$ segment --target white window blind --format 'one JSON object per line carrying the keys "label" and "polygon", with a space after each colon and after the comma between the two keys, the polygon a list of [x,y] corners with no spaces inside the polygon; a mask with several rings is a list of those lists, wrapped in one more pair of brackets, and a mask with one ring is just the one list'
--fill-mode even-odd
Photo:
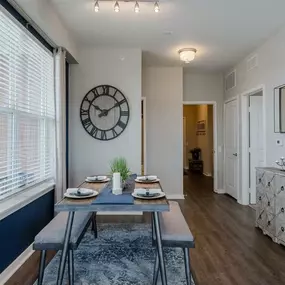
{"label": "white window blind", "polygon": [[47,50],[27,31],[22,27],[13,19],[4,12],[0,10],[0,200],[15,193],[33,185],[54,177],[55,119],[54,94],[54,61],[52,53]]}

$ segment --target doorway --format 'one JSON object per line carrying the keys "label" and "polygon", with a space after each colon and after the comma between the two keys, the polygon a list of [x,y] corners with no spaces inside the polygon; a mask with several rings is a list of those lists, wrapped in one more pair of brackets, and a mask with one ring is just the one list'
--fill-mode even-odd
{"label": "doorway", "polygon": [[202,183],[204,182],[212,186],[210,187],[212,191],[215,189],[217,168],[216,167],[216,111],[216,102],[183,102],[183,158],[184,190],[186,182],[188,190],[189,183],[193,185],[198,181]]}

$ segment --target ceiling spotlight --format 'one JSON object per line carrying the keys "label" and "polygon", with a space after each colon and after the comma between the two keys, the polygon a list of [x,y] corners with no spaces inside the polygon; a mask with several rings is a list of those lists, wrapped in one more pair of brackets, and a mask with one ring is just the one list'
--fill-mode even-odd
{"label": "ceiling spotlight", "polygon": [[154,5],[154,10],[157,14],[160,10],[159,5],[157,1],[156,1]]}
{"label": "ceiling spotlight", "polygon": [[118,2],[117,0],[114,6],[114,10],[115,12],[119,12],[120,11],[120,7]]}
{"label": "ceiling spotlight", "polygon": [[180,56],[180,60],[186,62],[184,63],[189,63],[195,59],[195,57],[197,50],[194,48],[185,48],[178,51],[178,52]]}
{"label": "ceiling spotlight", "polygon": [[134,12],[137,13],[141,12],[140,11],[140,8],[138,2],[136,1],[134,8]]}
{"label": "ceiling spotlight", "polygon": [[95,2],[94,9],[94,11],[96,12],[100,12],[98,11],[100,10],[98,0]]}

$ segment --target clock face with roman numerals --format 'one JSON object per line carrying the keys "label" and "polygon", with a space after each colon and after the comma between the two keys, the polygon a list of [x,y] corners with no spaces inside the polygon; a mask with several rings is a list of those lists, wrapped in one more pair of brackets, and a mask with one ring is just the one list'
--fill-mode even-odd
{"label": "clock face with roman numerals", "polygon": [[129,107],[126,97],[122,93],[121,91],[114,87],[109,85],[100,85],[90,90],[85,96],[82,101],[80,109],[80,116],[82,124],[87,133],[96,139],[106,141],[111,140],[119,136],[125,129],[128,123],[130,114]]}

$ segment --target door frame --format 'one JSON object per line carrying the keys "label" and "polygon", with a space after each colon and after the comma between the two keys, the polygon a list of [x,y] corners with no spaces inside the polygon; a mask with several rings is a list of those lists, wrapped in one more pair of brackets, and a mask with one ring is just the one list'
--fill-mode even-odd
{"label": "door frame", "polygon": [[[221,192],[218,189],[218,170],[217,151],[217,102],[215,101],[183,101],[182,104],[182,115],[183,113],[183,106],[188,105],[212,105],[213,107],[213,146],[214,156],[213,154],[214,166],[213,176],[214,182],[214,192],[219,193]],[[183,124],[183,119],[181,123]],[[183,138],[182,140],[182,145],[183,143]]]}
{"label": "door frame", "polygon": [[[224,128],[223,136],[224,138],[224,149],[223,154],[224,158],[223,177],[223,185],[225,193],[227,194],[226,189],[226,170],[225,172],[226,166],[225,160],[226,158],[226,151],[225,147],[226,143],[226,133],[225,122],[226,104],[227,104],[233,101],[236,101],[237,107],[237,113],[236,111],[237,117],[237,122],[239,122],[239,97],[237,96],[235,96],[231,98],[224,101],[224,108],[223,112],[224,116],[224,124],[223,122]],[[239,123],[237,123],[237,170],[237,174],[236,172],[237,178],[237,202],[241,204],[240,184],[240,158],[240,150],[239,145],[240,147],[239,138]]]}
{"label": "door frame", "polygon": [[144,127],[143,132],[144,130],[143,134],[144,138],[143,142],[144,146],[143,144],[144,150],[143,148],[144,154],[144,173],[146,176],[147,172],[147,158],[146,151],[147,147],[146,142],[146,138],[147,134],[146,129],[146,97],[141,97],[141,101],[143,104],[143,119]]}
{"label": "door frame", "polygon": [[266,120],[265,87],[264,85],[260,85],[256,87],[248,90],[244,92],[240,95],[241,101],[241,145],[240,149],[241,155],[241,172],[239,180],[242,181],[240,190],[241,194],[240,199],[240,204],[245,205],[250,205],[249,193],[250,195],[249,188],[249,140],[249,96],[253,95],[261,91],[262,91],[263,117],[263,129],[264,151],[264,163],[266,166]]}

